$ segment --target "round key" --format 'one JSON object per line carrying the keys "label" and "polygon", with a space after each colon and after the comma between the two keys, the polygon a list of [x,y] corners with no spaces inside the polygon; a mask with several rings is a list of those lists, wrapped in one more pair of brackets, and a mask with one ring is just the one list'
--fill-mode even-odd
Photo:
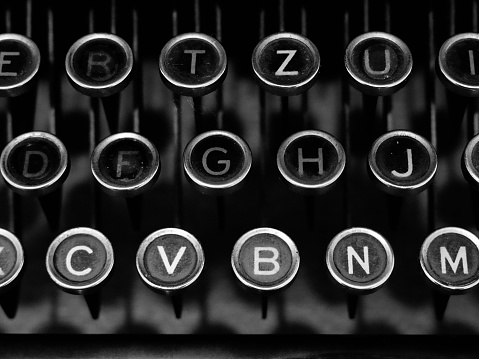
{"label": "round key", "polygon": [[183,230],[175,228],[167,228],[156,231],[144,239],[140,246],[136,256],[136,264],[139,275],[148,287],[157,292],[164,294],[174,294],[181,290],[186,288],[195,282],[200,275],[203,269],[205,259],[203,250],[198,240],[191,234]]}
{"label": "round key", "polygon": [[431,182],[436,172],[437,166],[437,156],[434,147],[424,138],[414,133],[407,131],[393,131],[385,134],[376,140],[370,150],[368,158],[368,171],[370,176],[374,182],[379,188],[387,193],[400,196],[416,194],[426,189]]}
{"label": "round key", "polygon": [[378,233],[372,230],[364,228],[351,228],[341,232],[332,239],[327,248],[326,261],[327,267],[333,279],[341,286],[351,293],[362,294],[368,294],[380,288],[389,279],[394,267],[394,257],[392,248],[386,239]]}
{"label": "round key", "polygon": [[112,135],[100,142],[94,150],[91,157],[91,169],[95,178],[105,192],[112,195],[127,197],[132,197],[142,193],[153,186],[160,173],[160,159],[159,154],[155,146],[146,138],[138,134],[125,132]]}
{"label": "round key", "polygon": [[366,95],[379,96],[391,95],[400,89],[405,86],[411,72],[413,63],[411,52],[405,43],[397,37],[388,33],[378,32],[370,32],[361,35],[352,40],[346,49],[345,54],[345,65],[351,84],[357,89]]}
{"label": "round key", "polygon": [[162,80],[169,89],[180,95],[196,97],[205,95],[217,89],[224,80],[227,72],[227,59],[225,51],[221,44],[215,39],[205,34],[199,33],[186,33],[177,36],[170,40],[161,50],[159,61],[159,69]]}
{"label": "round key", "polygon": [[346,162],[345,153],[343,147],[334,137],[327,133],[321,131],[311,130],[296,133],[286,139],[281,145],[277,153],[277,166],[282,177],[290,188],[294,191],[305,194],[317,193],[321,193],[330,188],[331,185],[335,183],[342,173],[345,167]]}
{"label": "round key", "polygon": [[70,48],[67,54],[65,62],[66,71],[71,84],[78,91],[86,95],[94,97],[106,97],[121,91],[128,85],[131,79],[133,67],[133,54],[129,45],[122,39],[116,35],[105,33],[94,33],[85,36],[76,41]]}
{"label": "round key", "polygon": [[285,96],[293,96],[302,93],[311,88],[319,72],[320,64],[320,57],[318,49],[310,40],[303,36],[292,33],[283,32],[268,36],[259,42],[255,48],[252,55],[252,65],[254,73],[260,86],[266,91],[276,95]]}
{"label": "round key", "polygon": [[21,135],[13,139],[4,149],[0,157],[0,171],[7,184],[13,191],[22,195],[44,195],[50,193],[59,187],[64,181],[68,175],[70,166],[69,159],[66,149],[62,142],[52,134],[44,132],[30,132]]}
{"label": "round key", "polygon": [[40,52],[36,44],[30,39],[22,35],[9,33],[7,34],[0,34],[0,97],[13,97],[22,94],[30,89],[38,72],[40,64]]}
{"label": "round key", "polygon": [[24,253],[22,245],[15,235],[8,231],[0,228],[0,291],[6,290],[12,282],[13,283],[17,277],[18,278],[22,270],[24,262]]}
{"label": "round key", "polygon": [[265,293],[285,288],[292,283],[299,269],[300,259],[297,247],[293,241],[284,233],[278,230],[270,228],[258,228],[250,231],[241,236],[234,246],[231,258],[231,262],[234,273],[242,285],[250,289]]}
{"label": "round key", "polygon": [[474,189],[479,190],[479,149],[478,145],[479,141],[479,135],[475,135],[468,143],[463,153],[461,166],[463,174],[465,178]]}
{"label": "round key", "polygon": [[240,188],[250,170],[252,163],[252,158],[251,151],[245,141],[235,134],[225,131],[208,131],[194,138],[185,148],[183,160],[185,173],[188,180],[202,193],[215,194],[229,194]]}
{"label": "round key", "polygon": [[49,276],[61,289],[68,293],[75,294],[87,294],[97,289],[104,284],[111,272],[114,262],[114,258],[113,249],[108,239],[100,232],[90,228],[81,227],[68,230],[59,235],[51,244],[48,249],[46,259],[46,265]]}
{"label": "round key", "polygon": [[436,64],[436,71],[439,78],[446,88],[459,95],[471,97],[479,96],[479,34],[475,33],[462,33],[454,36],[445,41],[441,47],[438,56]]}
{"label": "round key", "polygon": [[464,229],[453,227],[445,227],[437,230],[428,236],[425,240],[421,248],[420,255],[420,265],[425,275],[429,281],[434,287],[447,294],[457,294],[476,286],[479,282],[479,239],[472,233]]}

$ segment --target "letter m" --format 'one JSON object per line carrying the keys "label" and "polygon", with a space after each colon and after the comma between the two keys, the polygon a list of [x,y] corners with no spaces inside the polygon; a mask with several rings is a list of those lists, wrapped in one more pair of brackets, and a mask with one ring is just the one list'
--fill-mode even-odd
{"label": "letter m", "polygon": [[468,274],[468,270],[467,257],[466,249],[463,245],[459,249],[455,260],[453,261],[449,253],[445,247],[440,247],[441,266],[441,270],[443,274],[447,274],[446,265],[446,259],[454,273],[456,273],[459,266],[460,261],[462,261],[463,270],[464,274]]}

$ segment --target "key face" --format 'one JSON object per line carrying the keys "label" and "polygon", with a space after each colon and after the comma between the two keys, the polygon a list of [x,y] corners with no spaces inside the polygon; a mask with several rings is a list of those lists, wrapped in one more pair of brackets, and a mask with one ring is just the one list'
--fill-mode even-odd
{"label": "key face", "polygon": [[0,34],[0,96],[5,97],[10,97],[17,96],[29,90],[34,81],[33,80],[38,72],[40,64],[40,53],[36,44],[30,39],[22,35],[16,34]]}
{"label": "key face", "polygon": [[100,232],[90,228],[82,227],[66,230],[55,239],[50,246],[47,253],[46,262],[47,270],[51,279],[63,290],[72,294],[83,294],[98,288],[103,284],[110,274],[114,263],[114,258],[113,249],[108,239]]}
{"label": "key face", "polygon": [[405,85],[411,72],[413,63],[412,56],[408,47],[402,40],[391,34],[380,32],[370,32],[361,35],[352,40],[348,46],[345,53],[345,66],[348,73],[351,84],[360,91],[366,94],[374,96],[379,96],[390,95],[397,91]]}
{"label": "key face", "polygon": [[93,33],[85,36],[76,41],[71,47],[68,52],[65,60],[66,72],[73,87],[80,92],[86,95],[96,97],[105,97],[116,93],[124,89],[130,83],[133,67],[133,54],[129,45],[122,39],[116,35],[104,33]]}
{"label": "key face", "polygon": [[227,59],[225,51],[223,47],[217,40],[210,36],[199,33],[186,33],[177,36],[169,41],[162,49],[159,60],[159,69],[162,80],[169,89],[178,94],[193,97],[206,95],[219,87],[224,80],[227,70]]}
{"label": "key face", "polygon": [[155,146],[147,138],[135,133],[119,133],[108,137],[98,144],[93,153],[91,159],[91,169],[95,178],[105,192],[114,195],[130,197],[143,193],[154,185],[160,173],[161,167],[159,154]]}
{"label": "key face", "polygon": [[328,246],[326,257],[326,261],[328,269],[333,279],[340,285],[349,291],[361,294],[366,294],[380,288],[387,280],[391,274],[394,267],[394,256],[392,248],[385,238],[378,233],[369,229],[363,228],[351,228],[341,232],[335,236]]}
{"label": "key face", "polygon": [[479,282],[479,239],[472,233],[461,228],[453,227],[446,227],[438,230],[429,235],[425,240],[421,248],[420,255],[420,262],[422,270],[430,282],[437,288],[447,293],[453,294],[462,292],[476,286]]}
{"label": "key face", "polygon": [[21,244],[17,237],[8,231],[0,228],[0,291],[4,290],[11,283],[18,277],[22,270],[24,262],[24,252]]}
{"label": "key face", "polygon": [[319,73],[320,61],[319,51],[311,41],[305,37],[294,33],[278,33],[267,37],[260,41],[254,50],[252,56],[252,65],[259,84],[265,91],[282,96],[288,96],[297,95],[307,90],[313,85],[317,75]]}
{"label": "key face", "polygon": [[230,132],[224,131],[208,131],[194,138],[185,148],[183,160],[185,174],[190,182],[202,193],[219,194],[229,194],[240,188],[250,170],[252,163],[252,158],[251,151],[245,141],[238,136]]}
{"label": "key face", "polygon": [[12,140],[4,149],[1,155],[0,160],[1,165],[0,171],[4,179],[11,189],[17,193],[24,195],[43,195],[51,192],[58,188],[64,181],[68,175],[69,171],[69,158],[65,147],[61,141],[53,135],[45,132],[30,132],[19,136]]}
{"label": "key face", "polygon": [[149,235],[141,244],[137,253],[136,262],[138,272],[142,280],[153,290],[166,294],[176,292],[189,286],[195,282],[202,272],[204,265],[204,253],[201,245],[195,237],[189,233],[183,230],[175,228],[165,228],[157,231]]}
{"label": "key face", "polygon": [[281,145],[277,154],[277,166],[283,179],[290,188],[297,192],[306,194],[311,193],[319,193],[323,192],[336,182],[344,170],[346,162],[345,153],[341,144],[333,136],[321,131],[309,130],[299,132],[286,139]]}
{"label": "key face", "polygon": [[440,50],[438,56],[436,63],[436,71],[439,78],[445,87],[457,94],[463,96],[473,97],[479,95],[479,35],[475,33],[462,33],[454,36],[445,41]]}
{"label": "key face", "polygon": [[435,149],[427,140],[420,136],[409,131],[393,131],[385,134],[375,141],[369,153],[368,160],[368,172],[373,181],[381,190],[394,195],[409,195],[416,194],[426,189],[431,182],[437,170],[437,157]]}
{"label": "key face", "polygon": [[298,250],[293,241],[285,234],[278,230],[270,228],[257,228],[246,233],[237,241],[232,252],[231,263],[235,274],[241,283],[248,288],[263,292],[269,292],[284,288],[291,284],[295,277],[299,268],[300,259]]}

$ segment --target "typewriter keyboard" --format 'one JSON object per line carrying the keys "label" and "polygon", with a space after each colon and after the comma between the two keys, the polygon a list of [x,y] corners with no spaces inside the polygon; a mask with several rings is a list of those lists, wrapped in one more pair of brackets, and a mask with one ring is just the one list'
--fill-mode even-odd
{"label": "typewriter keyboard", "polygon": [[160,2],[78,1],[3,1],[0,7],[0,167],[0,333],[145,334],[479,334],[479,319],[479,190],[479,45],[477,0],[405,1],[384,0],[338,1],[320,5],[313,1],[252,1],[234,2],[197,0]]}

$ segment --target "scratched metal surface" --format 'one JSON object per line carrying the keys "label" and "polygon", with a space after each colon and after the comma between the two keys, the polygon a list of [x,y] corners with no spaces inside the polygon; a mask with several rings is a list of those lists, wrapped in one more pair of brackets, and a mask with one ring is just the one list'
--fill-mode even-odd
{"label": "scratched metal surface", "polygon": [[[465,120],[456,132],[449,131],[445,95],[442,85],[430,74],[428,49],[432,35],[435,53],[451,31],[472,30],[473,1],[424,1],[390,1],[390,31],[406,42],[412,51],[415,66],[407,87],[391,97],[390,129],[411,129],[436,143],[440,160],[433,191],[406,198],[399,211],[392,209],[387,198],[369,180],[366,170],[366,154],[373,140],[387,129],[380,100],[376,119],[363,117],[361,95],[343,82],[343,57],[346,41],[365,31],[365,18],[371,31],[386,29],[384,1],[352,1],[348,9],[341,0],[318,9],[314,1],[274,1],[237,3],[199,1],[196,9],[194,1],[170,2],[159,12],[150,2],[116,3],[116,33],[133,44],[135,21],[138,26],[138,55],[135,65],[143,71],[121,94],[120,130],[130,130],[138,108],[140,129],[159,149],[163,168],[158,181],[145,198],[141,230],[133,230],[123,200],[96,193],[89,165],[93,127],[97,140],[109,134],[103,114],[91,127],[91,101],[75,91],[65,77],[63,62],[69,46],[93,27],[94,31],[111,31],[111,10],[109,2],[79,2],[73,7],[65,2],[31,2],[32,10],[27,12],[24,1],[2,3],[3,32],[10,23],[12,32],[30,33],[42,53],[41,75],[34,104],[25,99],[22,108],[11,112],[14,124],[25,123],[32,109],[35,130],[50,130],[53,119],[72,160],[71,173],[64,185],[60,230],[50,230],[35,198],[21,199],[22,213],[13,218],[7,187],[0,183],[0,222],[4,228],[14,219],[27,256],[17,316],[11,320],[0,312],[0,333],[159,334],[478,334],[479,292],[475,289],[451,300],[443,322],[434,320],[431,292],[419,272],[419,246],[434,227],[457,225],[477,233],[469,189],[460,171],[460,156],[471,133]],[[74,226],[97,226],[113,243],[116,259],[113,276],[104,289],[100,319],[91,319],[82,297],[65,294],[55,287],[48,276],[44,265],[47,248],[57,234]],[[356,320],[347,319],[345,294],[329,280],[325,263],[326,246],[335,234],[351,225],[368,227],[382,233],[392,244],[396,257],[396,266],[387,286],[363,299]],[[169,298],[154,293],[143,285],[135,269],[135,255],[141,240],[157,229],[180,225],[198,238],[204,247],[206,262],[202,276],[185,297],[182,319],[175,319]],[[219,126],[241,135],[251,147],[254,160],[253,170],[245,187],[224,199],[222,227],[216,198],[198,193],[183,177],[178,156],[195,133]],[[295,284],[271,298],[267,320],[261,319],[260,298],[239,288],[230,266],[230,256],[234,243],[246,230],[267,225],[284,231],[296,242],[302,260]],[[290,192],[279,179],[274,165],[275,152],[282,140],[295,131],[312,127],[330,132],[347,147],[347,173],[330,192],[314,199],[313,207],[301,196]],[[205,96],[199,104],[185,97],[176,102],[159,77],[157,62],[160,50],[173,34],[198,30],[221,38],[229,60],[228,75],[220,92]],[[250,68],[250,55],[260,36],[279,31],[282,26],[288,31],[304,33],[317,45],[321,55],[321,73],[316,84],[303,96],[291,97],[288,102],[267,93],[263,100]],[[0,100],[0,138],[2,147],[7,143],[9,120],[6,100]],[[53,27],[55,72],[49,72],[48,24]],[[438,126],[432,126],[430,110],[434,106]],[[364,4],[369,4],[369,17],[363,17]],[[455,28],[451,29],[451,17],[456,16]],[[31,13],[31,28],[25,26]]]}

